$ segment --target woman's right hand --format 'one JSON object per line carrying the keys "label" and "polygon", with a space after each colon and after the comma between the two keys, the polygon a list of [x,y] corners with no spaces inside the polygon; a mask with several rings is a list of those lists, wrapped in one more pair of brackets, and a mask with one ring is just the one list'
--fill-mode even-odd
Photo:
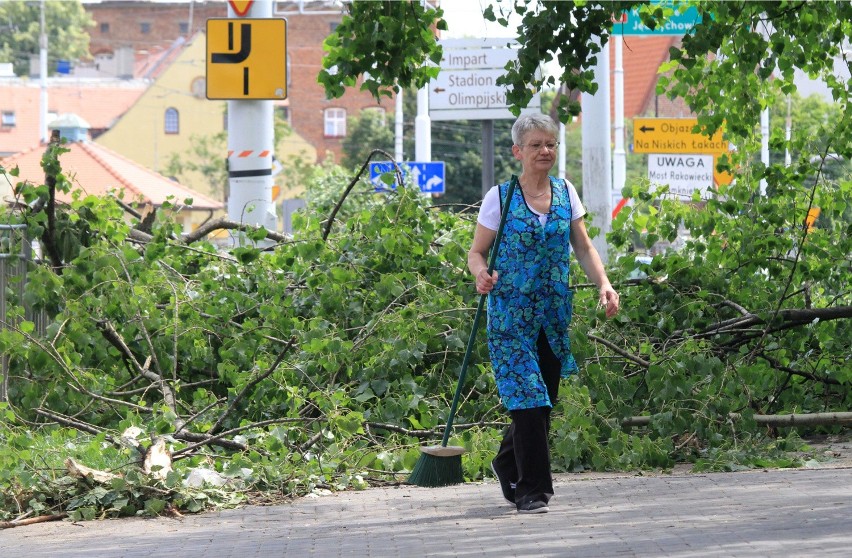
{"label": "woman's right hand", "polygon": [[477,291],[480,294],[488,294],[493,288],[497,281],[498,277],[497,271],[493,271],[490,277],[487,270],[488,269],[484,268],[477,274],[475,282]]}

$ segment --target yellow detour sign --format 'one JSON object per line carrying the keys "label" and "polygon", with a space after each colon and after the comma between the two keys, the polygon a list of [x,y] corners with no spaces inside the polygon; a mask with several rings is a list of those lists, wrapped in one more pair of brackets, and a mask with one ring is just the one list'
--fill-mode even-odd
{"label": "yellow detour sign", "polygon": [[634,118],[633,153],[672,153],[695,154],[715,154],[727,152],[729,148],[728,142],[722,139],[722,130],[718,131],[710,138],[692,130],[697,124],[697,118]]}
{"label": "yellow detour sign", "polygon": [[719,185],[728,185],[732,180],[732,174],[725,172],[719,172],[716,168],[719,156],[729,151],[729,143],[722,138],[723,130],[719,130],[710,138],[697,132],[693,132],[693,128],[697,125],[697,118],[634,118],[633,125],[633,153],[666,154],[678,153],[683,154],[694,154],[713,155],[713,166],[714,184]]}
{"label": "yellow detour sign", "polygon": [[244,18],[240,19],[207,19],[207,44],[206,67],[207,98],[236,100],[257,99],[283,99],[287,97],[286,20],[278,18],[267,18],[261,19]]}

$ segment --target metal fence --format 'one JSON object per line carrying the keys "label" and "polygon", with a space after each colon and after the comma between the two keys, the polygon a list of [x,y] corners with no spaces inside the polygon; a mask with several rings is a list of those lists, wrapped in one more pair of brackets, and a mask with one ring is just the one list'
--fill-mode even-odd
{"label": "metal fence", "polygon": [[[34,312],[24,302],[24,298],[27,281],[27,272],[29,264],[33,259],[33,251],[31,242],[27,235],[26,224],[0,224],[0,330],[16,326],[17,318],[9,311],[14,307],[24,307],[24,319],[36,322],[37,331],[43,331],[46,317],[40,312]],[[4,352],[0,357],[0,366],[2,370],[2,383],[0,383],[0,401],[7,401],[9,381],[9,355]]]}

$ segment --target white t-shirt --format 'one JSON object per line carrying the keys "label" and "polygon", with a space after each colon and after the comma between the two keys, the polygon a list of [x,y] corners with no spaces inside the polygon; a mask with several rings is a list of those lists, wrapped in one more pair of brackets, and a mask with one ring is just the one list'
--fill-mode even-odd
{"label": "white t-shirt", "polygon": [[[494,231],[498,230],[501,214],[501,210],[499,196],[499,187],[494,185],[486,194],[484,198],[476,221],[484,227]],[[569,195],[572,211],[572,221],[583,217],[586,213],[585,209],[572,183],[565,181],[568,187]],[[529,209],[538,216],[540,222],[543,226],[547,223],[548,213],[541,214],[528,205]]]}

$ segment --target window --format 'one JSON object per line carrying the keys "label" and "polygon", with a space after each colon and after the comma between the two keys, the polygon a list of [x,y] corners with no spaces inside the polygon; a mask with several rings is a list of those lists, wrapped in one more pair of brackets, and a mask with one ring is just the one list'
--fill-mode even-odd
{"label": "window", "polygon": [[140,25],[140,32],[143,34],[149,34],[151,30],[151,23],[149,22],[141,22]]}
{"label": "window", "polygon": [[329,25],[329,29],[332,33],[336,30],[340,23],[338,22],[331,22]]}
{"label": "window", "polygon": [[109,34],[110,30],[110,24],[105,22],[100,24],[100,33],[103,34]]}
{"label": "window", "polygon": [[189,30],[189,26],[188,22],[179,22],[179,33],[183,35],[184,35],[188,34]]}
{"label": "window", "polygon": [[16,127],[16,116],[14,111],[2,111],[2,115],[0,115],[0,126],[5,127]]}
{"label": "window", "polygon": [[166,109],[165,113],[164,130],[166,134],[179,134],[179,113],[176,108],[171,108]]}
{"label": "window", "polygon": [[326,137],[344,137],[346,134],[346,113],[345,109],[339,108],[330,108],[324,110],[324,133]]}

